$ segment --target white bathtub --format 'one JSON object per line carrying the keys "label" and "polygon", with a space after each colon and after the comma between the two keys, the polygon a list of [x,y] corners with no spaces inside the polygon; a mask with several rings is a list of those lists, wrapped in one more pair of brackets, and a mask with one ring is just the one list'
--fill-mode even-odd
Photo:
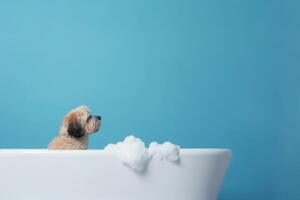
{"label": "white bathtub", "polygon": [[231,154],[230,150],[226,149],[181,149],[181,161],[176,164],[165,161],[152,160],[149,164],[147,171],[142,174],[138,174],[122,164],[115,156],[102,150],[68,151],[30,150],[0,150],[0,200],[216,200]]}

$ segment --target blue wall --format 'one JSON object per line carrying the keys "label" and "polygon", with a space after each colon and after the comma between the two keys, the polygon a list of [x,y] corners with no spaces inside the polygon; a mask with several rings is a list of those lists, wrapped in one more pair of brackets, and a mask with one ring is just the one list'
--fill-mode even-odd
{"label": "blue wall", "polygon": [[300,46],[299,1],[288,0],[262,1],[227,1],[157,0],[149,1],[132,0],[128,1],[17,1],[0,1],[0,120],[1,128],[0,148],[45,148],[53,136],[57,134],[61,119],[68,110],[81,104],[88,104],[94,113],[101,114],[103,118],[103,126],[100,134],[94,135],[91,139],[91,148],[103,148],[107,143],[117,141],[131,133],[141,138],[147,143],[153,140],[161,141],[170,140],[184,147],[227,147],[233,150],[233,159],[220,195],[220,200],[234,200],[299,199],[300,171],[299,151],[300,137]]}

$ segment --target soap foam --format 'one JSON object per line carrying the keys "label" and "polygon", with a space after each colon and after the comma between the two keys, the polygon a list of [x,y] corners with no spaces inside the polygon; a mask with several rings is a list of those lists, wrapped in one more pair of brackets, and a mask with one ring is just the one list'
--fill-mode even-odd
{"label": "soap foam", "polygon": [[172,162],[176,162],[180,159],[179,158],[180,147],[168,141],[162,144],[158,144],[157,142],[154,142],[150,143],[148,150],[153,159],[162,160],[167,160]]}
{"label": "soap foam", "polygon": [[117,155],[117,156],[121,161],[123,163],[131,168],[136,171],[141,172],[146,169],[148,162],[149,161],[151,157],[143,141],[131,135],[126,137],[123,142],[119,142],[116,144],[110,144],[105,147],[104,150],[111,152]]}
{"label": "soap foam", "polygon": [[134,170],[138,172],[142,172],[146,169],[149,162],[152,158],[156,160],[167,160],[173,162],[177,162],[179,159],[180,147],[170,142],[166,142],[162,144],[158,144],[157,142],[153,142],[150,144],[148,150],[145,146],[144,142],[140,139],[132,135],[125,137],[124,142],[119,142],[116,144],[108,144],[103,150],[114,153],[120,159],[122,163]]}

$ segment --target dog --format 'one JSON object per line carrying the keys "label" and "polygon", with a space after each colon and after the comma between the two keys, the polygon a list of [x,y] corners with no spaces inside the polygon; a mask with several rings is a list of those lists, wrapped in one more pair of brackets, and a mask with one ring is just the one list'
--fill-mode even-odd
{"label": "dog", "polygon": [[52,140],[48,146],[48,149],[53,150],[84,150],[88,148],[88,136],[96,132],[100,129],[101,121],[101,116],[90,115],[90,111],[88,107],[83,105],[76,108],[72,110],[64,117],[60,130],[59,135]]}

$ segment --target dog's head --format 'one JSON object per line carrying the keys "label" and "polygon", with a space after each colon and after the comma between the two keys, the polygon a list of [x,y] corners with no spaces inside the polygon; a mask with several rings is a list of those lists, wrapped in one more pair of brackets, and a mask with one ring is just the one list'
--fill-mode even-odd
{"label": "dog's head", "polygon": [[67,134],[76,138],[80,138],[84,136],[84,135],[88,135],[93,133],[99,130],[101,123],[101,118],[100,116],[90,115],[90,111],[88,107],[86,106],[80,106],[70,111],[64,118],[62,127],[65,131],[61,131],[61,134]]}

